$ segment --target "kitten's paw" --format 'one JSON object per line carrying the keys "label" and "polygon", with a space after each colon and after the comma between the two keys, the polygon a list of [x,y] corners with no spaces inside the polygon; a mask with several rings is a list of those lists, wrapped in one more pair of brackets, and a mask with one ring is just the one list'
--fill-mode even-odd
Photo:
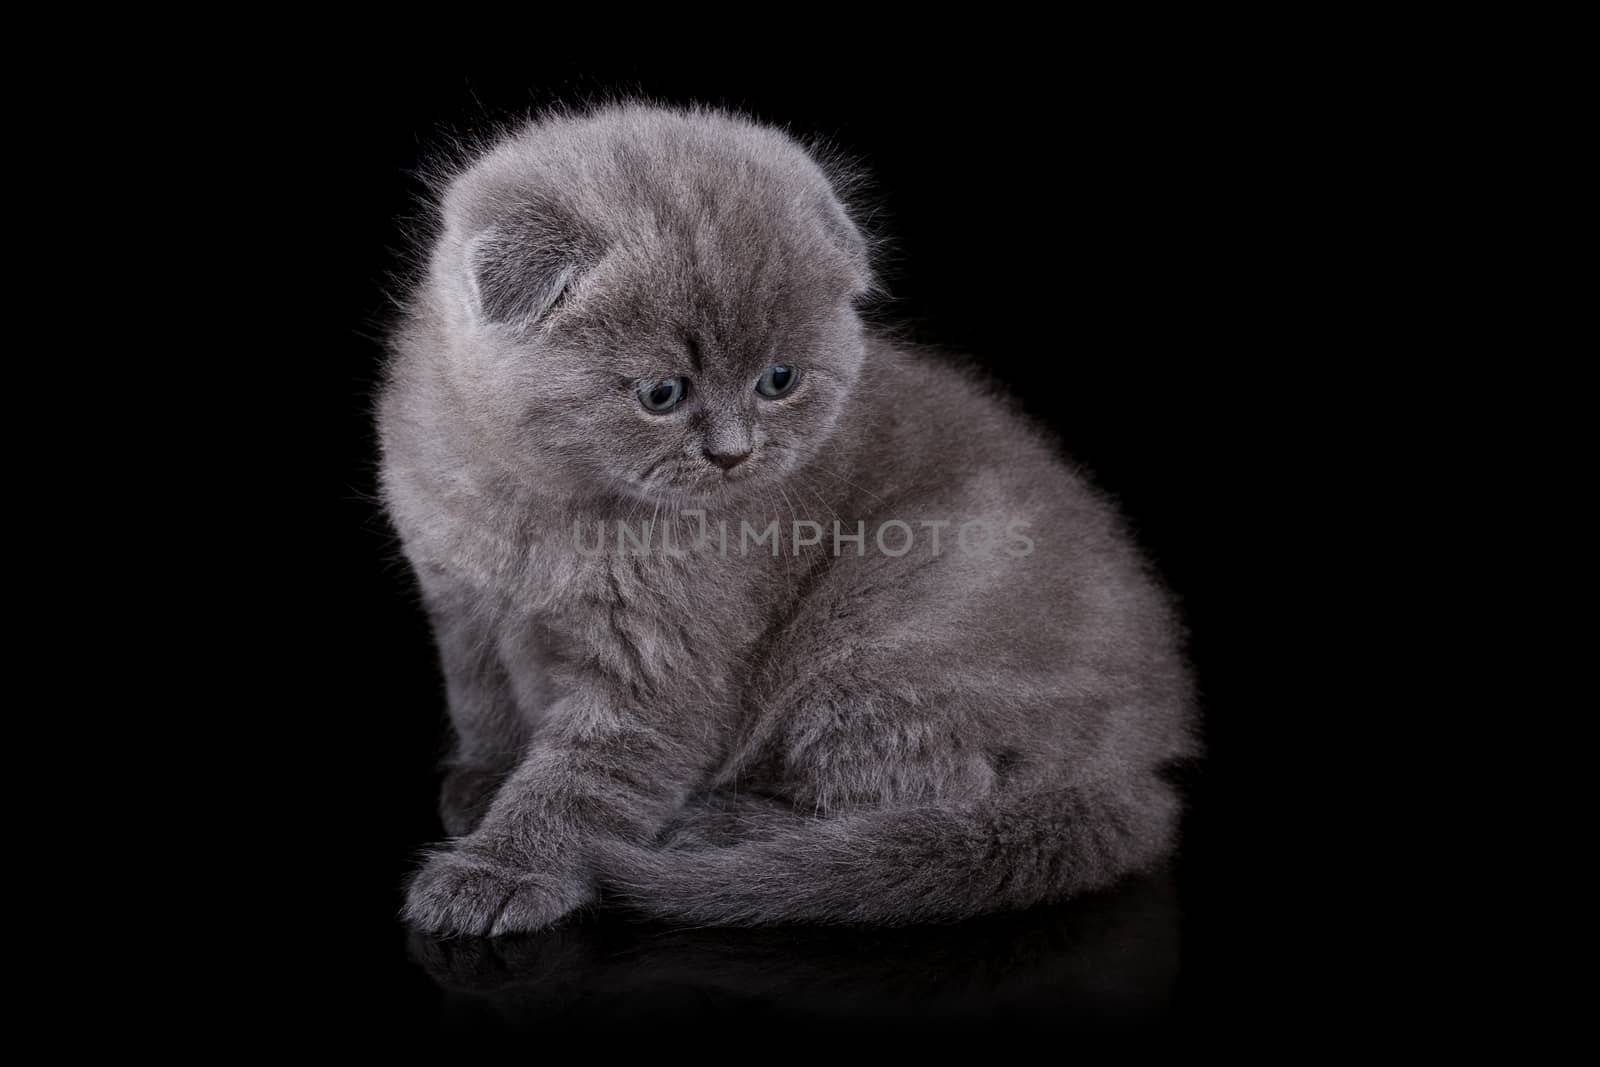
{"label": "kitten's paw", "polygon": [[439,935],[495,936],[539,930],[587,902],[587,890],[536,874],[511,868],[490,858],[462,850],[434,853],[409,884],[403,918],[417,929]]}

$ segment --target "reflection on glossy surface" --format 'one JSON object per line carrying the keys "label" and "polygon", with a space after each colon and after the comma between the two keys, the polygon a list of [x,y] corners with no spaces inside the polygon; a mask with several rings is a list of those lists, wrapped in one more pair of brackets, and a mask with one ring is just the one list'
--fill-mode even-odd
{"label": "reflection on glossy surface", "polygon": [[761,930],[687,929],[641,924],[601,912],[531,936],[494,940],[411,937],[411,954],[445,993],[446,1023],[514,1029],[575,1025],[731,1020],[745,1023],[810,1020],[841,1024],[1008,1023],[1052,1027],[1143,1025],[1162,1021],[1169,1013],[1179,969],[1179,913],[1172,878],[1165,875],[1128,884],[1119,891],[1070,903],[946,926],[885,929],[789,928]]}

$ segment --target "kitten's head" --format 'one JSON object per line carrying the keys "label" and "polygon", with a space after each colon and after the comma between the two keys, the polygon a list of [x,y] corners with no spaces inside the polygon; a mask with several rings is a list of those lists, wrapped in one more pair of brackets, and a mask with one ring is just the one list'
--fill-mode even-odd
{"label": "kitten's head", "polygon": [[788,136],[723,113],[633,107],[539,120],[502,141],[451,181],[442,199],[443,229],[430,266],[425,303],[449,340],[447,373],[464,409],[491,431],[484,438],[500,460],[547,484],[573,492],[683,502],[761,492],[827,443],[856,382],[863,357],[862,327],[854,305],[872,286],[866,243],[820,165]]}

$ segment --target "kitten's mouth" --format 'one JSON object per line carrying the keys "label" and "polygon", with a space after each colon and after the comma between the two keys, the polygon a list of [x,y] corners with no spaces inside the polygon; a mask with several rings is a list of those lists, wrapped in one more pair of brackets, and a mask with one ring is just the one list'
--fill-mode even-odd
{"label": "kitten's mouth", "polygon": [[695,468],[673,477],[633,479],[631,486],[636,493],[652,501],[687,503],[717,499],[735,491],[738,487],[755,479],[759,473],[749,460],[727,470],[709,465],[703,468]]}
{"label": "kitten's mouth", "polygon": [[719,469],[709,473],[711,484],[731,484],[749,480],[752,475],[751,469],[745,463],[731,469],[723,470]]}

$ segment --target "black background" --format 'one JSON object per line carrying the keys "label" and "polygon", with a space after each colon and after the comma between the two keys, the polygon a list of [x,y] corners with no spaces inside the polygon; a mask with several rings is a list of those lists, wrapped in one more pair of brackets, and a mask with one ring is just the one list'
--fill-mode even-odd
{"label": "black background", "polygon": [[[274,110],[249,165],[286,213],[265,241],[293,271],[275,313],[292,336],[263,386],[284,402],[279,447],[303,510],[278,517],[305,565],[289,587],[263,576],[262,596],[293,601],[276,633],[289,699],[289,754],[262,800],[274,827],[260,877],[287,863],[299,936],[263,944],[256,975],[270,977],[278,1006],[395,1030],[630,1025],[647,1021],[813,1020],[838,1025],[1191,1028],[1244,1014],[1277,979],[1250,963],[1263,903],[1277,892],[1251,862],[1292,812],[1251,806],[1245,783],[1261,760],[1284,759],[1271,634],[1284,624],[1259,614],[1258,590],[1274,581],[1270,553],[1295,531],[1278,502],[1298,472],[1280,428],[1315,403],[1317,343],[1299,322],[1301,274],[1283,249],[1330,224],[1295,192],[1311,159],[1292,130],[1304,108],[1211,70],[1074,77],[1039,64],[1004,75],[817,72],[804,65],[743,69],[556,68],[542,62],[526,74],[324,79]],[[408,573],[375,500],[370,408],[391,287],[421,190],[414,168],[444,140],[548,102],[574,102],[614,92],[727,105],[828,141],[866,167],[888,254],[881,265],[893,298],[877,314],[913,336],[971,356],[992,370],[1119,502],[1186,612],[1210,757],[1193,779],[1182,854],[1172,877],[1069,908],[912,933],[673,933],[602,919],[511,947],[411,943],[394,917],[416,850],[436,837],[434,768],[444,740],[442,685]]]}

